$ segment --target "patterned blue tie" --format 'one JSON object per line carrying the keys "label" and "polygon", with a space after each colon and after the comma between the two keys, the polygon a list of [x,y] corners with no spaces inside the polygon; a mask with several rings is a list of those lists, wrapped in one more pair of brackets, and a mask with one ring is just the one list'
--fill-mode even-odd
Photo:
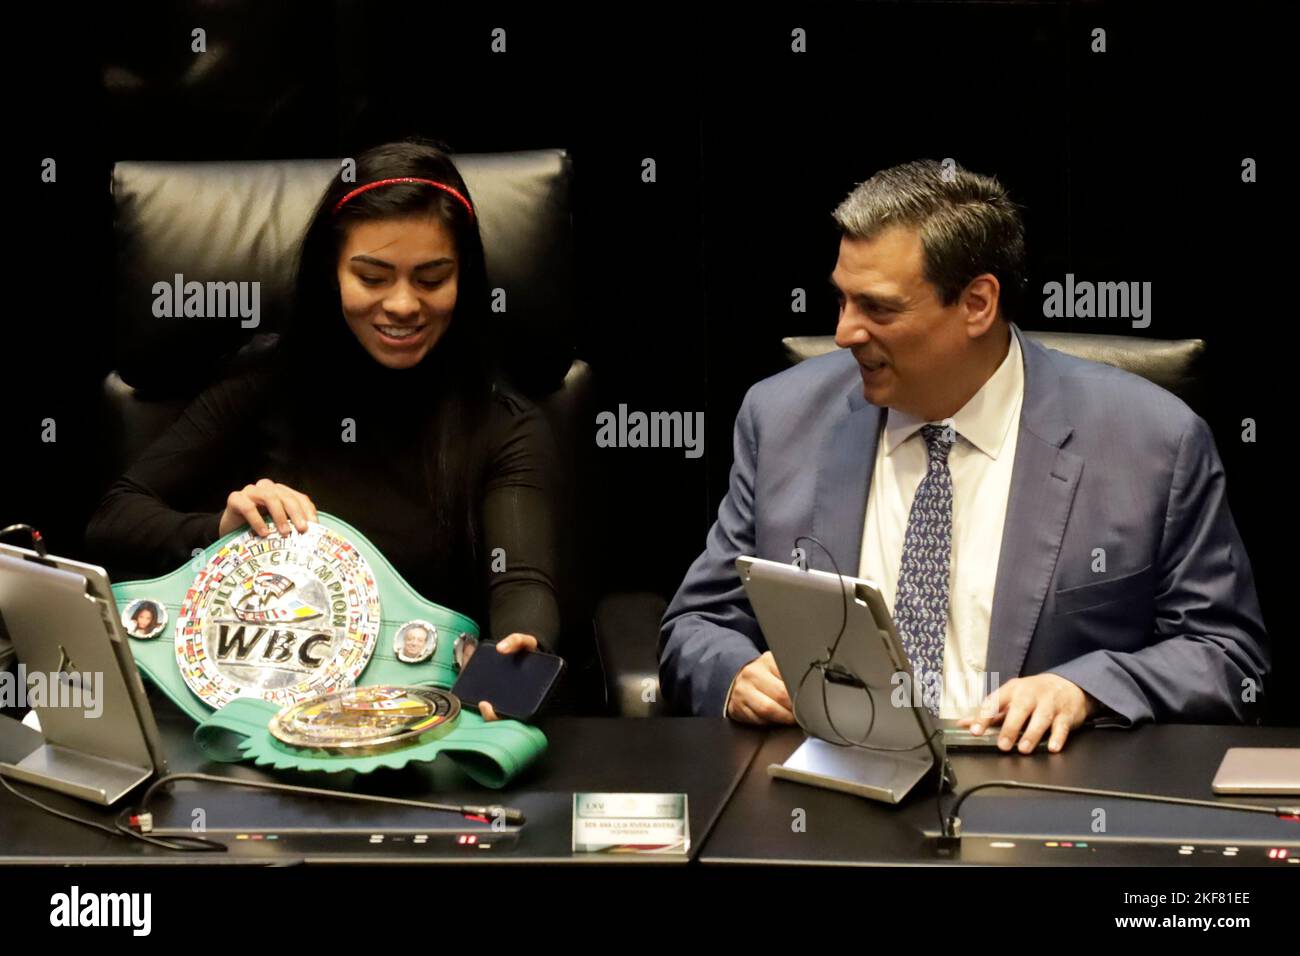
{"label": "patterned blue tie", "polygon": [[952,529],[952,482],[947,458],[958,434],[950,426],[927,424],[920,430],[927,444],[928,469],[915,494],[907,524],[894,611],[894,621],[914,672],[913,692],[917,692],[929,711],[937,716],[939,708],[949,602],[949,583]]}

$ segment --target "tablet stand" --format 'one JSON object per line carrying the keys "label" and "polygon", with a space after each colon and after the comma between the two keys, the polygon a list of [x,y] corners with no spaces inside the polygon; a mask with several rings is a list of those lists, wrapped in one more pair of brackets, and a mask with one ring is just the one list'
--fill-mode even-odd
{"label": "tablet stand", "polygon": [[807,736],[804,742],[784,763],[768,765],[769,776],[852,794],[896,805],[914,788],[928,777],[937,777],[936,768],[941,763],[928,748],[912,753],[892,753],[868,750],[862,747],[835,745],[815,736]]}
{"label": "tablet stand", "polygon": [[43,737],[12,718],[4,717],[0,719],[0,754],[12,750],[15,743],[21,746],[30,745],[34,735],[36,747],[16,762],[0,761],[0,776],[51,789],[104,806],[111,805],[152,775],[154,768],[129,765],[77,750],[46,743]]}
{"label": "tablet stand", "polygon": [[92,716],[78,706],[60,706],[58,701],[31,704],[42,725],[39,735],[11,718],[0,719],[0,775],[108,807],[151,776],[159,762],[153,759],[157,736],[133,659],[118,624],[116,607],[106,598],[96,596],[85,571],[59,566],[68,562],[7,547],[0,550],[0,629],[12,643],[19,660],[18,680],[25,681],[24,671],[47,674],[50,682],[91,675],[97,683],[100,711]]}

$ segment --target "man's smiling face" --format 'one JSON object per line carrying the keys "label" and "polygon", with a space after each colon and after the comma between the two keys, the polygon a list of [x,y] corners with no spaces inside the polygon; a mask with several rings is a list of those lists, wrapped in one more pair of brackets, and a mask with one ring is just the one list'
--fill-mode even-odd
{"label": "man's smiling face", "polygon": [[928,418],[936,393],[942,393],[969,360],[972,343],[960,299],[951,306],[943,305],[934,286],[924,277],[924,255],[919,230],[895,225],[868,239],[842,238],[838,259],[830,280],[836,289],[840,307],[835,343],[852,351],[860,366],[864,395],[869,402]]}

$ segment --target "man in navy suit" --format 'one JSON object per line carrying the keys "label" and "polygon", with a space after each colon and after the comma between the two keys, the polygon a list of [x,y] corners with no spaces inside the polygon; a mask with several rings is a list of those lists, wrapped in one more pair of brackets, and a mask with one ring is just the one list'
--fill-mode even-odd
{"label": "man in navy suit", "polygon": [[869,578],[883,590],[927,707],[980,733],[997,726],[1001,749],[1030,752],[1046,734],[1054,752],[1086,721],[1254,721],[1269,660],[1252,570],[1227,502],[1223,469],[1208,425],[1177,397],[1136,375],[1041,347],[1013,323],[1024,289],[1024,237],[1020,214],[996,179],[922,160],[882,171],[857,187],[834,212],[843,235],[832,280],[840,300],[835,353],[808,360],[749,389],[736,420],[730,487],[700,557],[692,564],[661,625],[660,676],[668,701],[679,709],[754,723],[793,723],[792,701],[749,605],[733,562],[742,554],[789,561],[798,542],[809,566]]}

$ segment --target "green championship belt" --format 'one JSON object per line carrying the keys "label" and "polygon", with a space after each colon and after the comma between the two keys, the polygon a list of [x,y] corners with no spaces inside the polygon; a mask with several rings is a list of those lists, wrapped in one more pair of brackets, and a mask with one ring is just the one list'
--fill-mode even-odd
{"label": "green championship belt", "polygon": [[305,533],[258,535],[248,529],[225,535],[168,576],[112,586],[138,668],[199,725],[194,739],[214,761],[250,760],[276,768],[358,772],[432,759],[444,751],[481,785],[501,787],[545,750],[546,739],[539,729],[511,720],[486,722],[475,712],[459,711],[437,737],[385,753],[357,756],[291,746],[272,736],[267,726],[281,708],[358,685],[429,686],[446,690],[454,681],[466,647],[476,644],[480,629],[471,619],[420,597],[356,528],[322,512]]}

